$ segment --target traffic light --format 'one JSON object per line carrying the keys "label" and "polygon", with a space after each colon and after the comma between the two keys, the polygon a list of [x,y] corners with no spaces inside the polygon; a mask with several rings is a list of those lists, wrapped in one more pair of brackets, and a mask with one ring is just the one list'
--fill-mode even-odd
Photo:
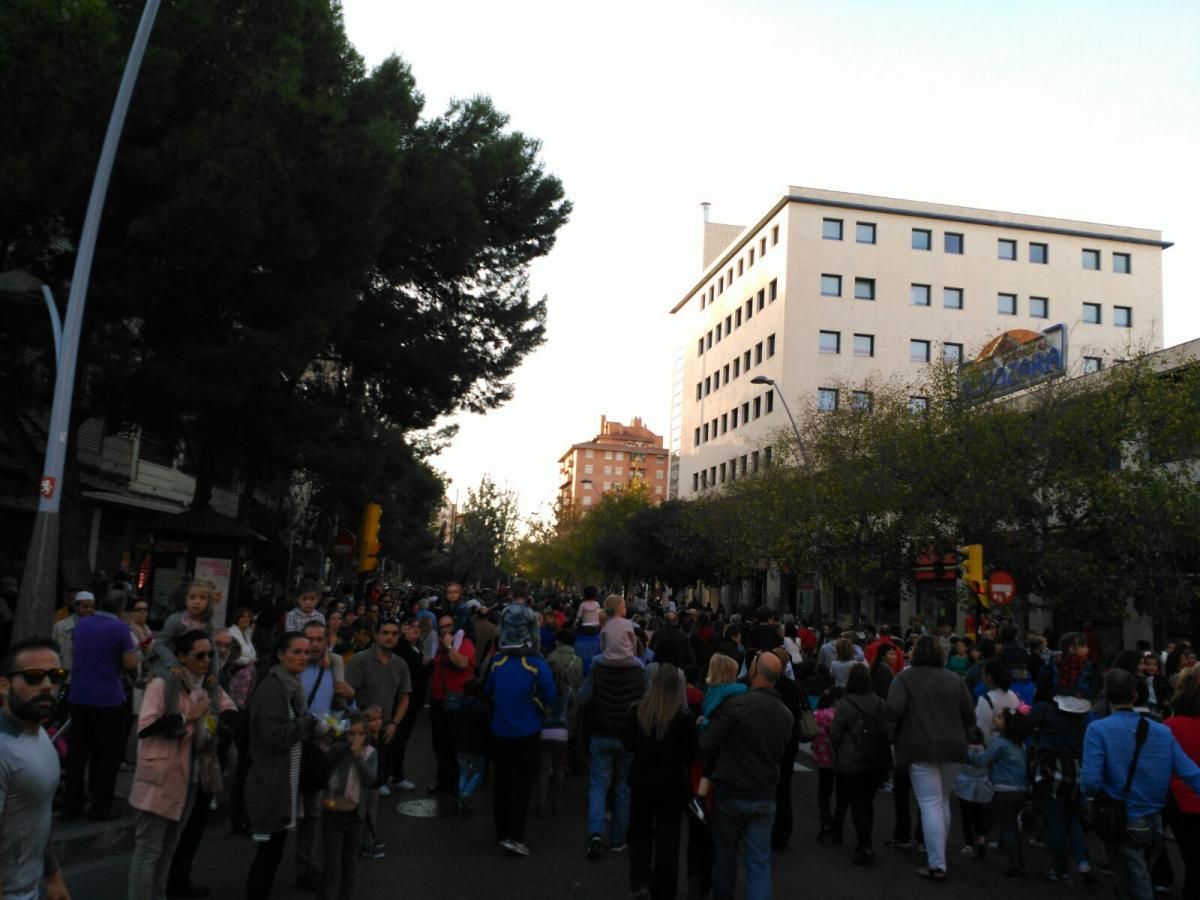
{"label": "traffic light", "polygon": [[378,565],[378,557],[381,547],[379,540],[379,531],[382,509],[378,503],[368,503],[364,509],[359,539],[358,570],[360,574],[374,571]]}
{"label": "traffic light", "polygon": [[987,588],[984,574],[982,545],[973,544],[958,548],[960,556],[959,572],[961,577],[978,601],[985,606],[989,605],[987,599]]}

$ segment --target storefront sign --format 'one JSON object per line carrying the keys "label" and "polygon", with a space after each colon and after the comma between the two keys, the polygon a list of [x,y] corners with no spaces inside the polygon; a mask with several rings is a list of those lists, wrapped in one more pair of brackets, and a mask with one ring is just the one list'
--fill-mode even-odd
{"label": "storefront sign", "polygon": [[232,560],[197,557],[194,576],[198,580],[211,582],[214,586],[212,593],[212,607],[213,611],[212,620],[219,627],[225,623],[226,607],[232,564]]}
{"label": "storefront sign", "polygon": [[962,364],[959,369],[960,398],[969,403],[998,398],[1033,386],[1044,381],[1066,374],[1067,360],[1067,334],[1065,325],[1058,324],[1040,333],[1019,329],[1007,332],[991,342],[976,361]]}

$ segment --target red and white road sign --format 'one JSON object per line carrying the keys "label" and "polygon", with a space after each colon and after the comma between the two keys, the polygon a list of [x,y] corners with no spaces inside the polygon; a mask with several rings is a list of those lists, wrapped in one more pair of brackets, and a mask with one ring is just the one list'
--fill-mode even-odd
{"label": "red and white road sign", "polygon": [[1010,574],[1004,571],[993,571],[989,577],[989,597],[992,606],[1001,607],[1009,605],[1015,597],[1015,580]]}
{"label": "red and white road sign", "polygon": [[48,476],[43,476],[40,481],[40,497],[47,499],[53,499],[56,488],[56,478]]}

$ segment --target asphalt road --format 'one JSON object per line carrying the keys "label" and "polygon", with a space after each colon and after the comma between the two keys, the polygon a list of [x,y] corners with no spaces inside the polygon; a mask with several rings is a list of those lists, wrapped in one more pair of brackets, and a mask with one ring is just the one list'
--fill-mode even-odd
{"label": "asphalt road", "polygon": [[[586,777],[568,777],[566,810],[543,820],[531,815],[528,842],[533,854],[524,860],[507,856],[496,844],[492,828],[488,787],[482,788],[475,815],[422,818],[398,814],[396,801],[423,798],[420,792],[381,798],[381,838],[389,845],[385,860],[360,860],[356,898],[406,897],[505,900],[584,900],[628,896],[628,855],[607,853],[598,861],[586,860]],[[848,820],[844,847],[815,843],[816,773],[796,772],[793,784],[797,824],[791,849],[774,856],[775,897],[860,898],[864,900],[905,900],[931,892],[954,898],[1044,900],[1088,895],[1079,881],[1071,889],[1042,882],[1035,875],[1050,866],[1047,850],[1026,846],[1026,867],[1031,877],[1018,885],[1003,878],[1004,862],[998,852],[981,861],[959,856],[960,836],[956,819],[950,842],[949,881],[934,887],[913,874],[924,857],[882,848],[882,838],[889,835],[893,817],[891,795],[876,796],[876,862],[870,869],[851,866],[853,834]],[[246,836],[230,836],[224,811],[213,815],[193,873],[194,881],[209,885],[215,898],[241,898],[254,846]],[[113,857],[67,873],[74,900],[115,900],[126,896],[128,857]],[[426,718],[413,736],[409,777],[423,787],[432,782],[433,764]],[[276,900],[297,900],[313,896],[294,888],[294,837],[290,842],[272,897]],[[1182,866],[1176,845],[1167,843],[1176,874],[1175,897],[1181,897]],[[1112,881],[1101,875],[1101,885],[1091,893],[1099,898],[1113,896]],[[1094,846],[1093,859],[1103,859],[1103,849]],[[681,859],[681,896],[685,885]],[[802,749],[801,763],[811,762]]]}

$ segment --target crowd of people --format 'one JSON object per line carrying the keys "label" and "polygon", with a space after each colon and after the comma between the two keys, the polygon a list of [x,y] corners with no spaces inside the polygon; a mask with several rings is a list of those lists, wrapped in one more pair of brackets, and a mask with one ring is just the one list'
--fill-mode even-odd
{"label": "crowd of people", "polygon": [[[296,884],[322,898],[352,898],[359,862],[387,856],[379,827],[381,802],[418,791],[406,768],[406,749],[426,709],[437,773],[425,792],[471,816],[487,780],[497,847],[514,858],[532,855],[528,820],[562,815],[569,773],[588,778],[585,858],[625,853],[633,897],[675,900],[684,877],[689,896],[732,900],[741,884],[749,900],[772,897],[772,855],[790,846],[797,821],[814,821],[815,841],[841,846],[849,812],[855,844],[848,863],[869,867],[875,860],[874,809],[887,796],[896,814],[885,847],[923,854],[918,877],[947,881],[956,819],[964,865],[985,865],[989,851],[1000,854],[1007,879],[1025,879],[1033,844],[1047,851],[1038,875],[1060,886],[1110,873],[1120,898],[1148,900],[1175,880],[1162,840],[1169,827],[1184,859],[1183,896],[1200,898],[1200,672],[1189,644],[1138,648],[1105,661],[1093,633],[1021,634],[1013,624],[984,622],[969,638],[913,623],[902,637],[887,626],[816,627],[765,608],[732,612],[583,590],[580,596],[534,600],[527,583],[516,579],[500,596],[470,597],[454,582],[437,591],[341,593],[303,579],[287,598],[233,611],[228,626],[213,621],[214,587],[200,580],[182,585],[175,610],[154,630],[149,605],[121,584],[75,594],[50,636],[9,647],[0,681],[0,890],[5,898],[68,897],[48,840],[56,801],[62,818],[102,821],[122,814],[115,790],[121,768],[131,769],[134,844],[129,873],[129,900],[206,896],[190,874],[211,810],[226,802],[233,826],[256,846],[245,882],[246,898],[269,898],[292,833]],[[802,747],[817,768],[816,810],[794,811],[791,779]],[[1085,833],[1102,838],[1104,857],[1093,860]]]}

